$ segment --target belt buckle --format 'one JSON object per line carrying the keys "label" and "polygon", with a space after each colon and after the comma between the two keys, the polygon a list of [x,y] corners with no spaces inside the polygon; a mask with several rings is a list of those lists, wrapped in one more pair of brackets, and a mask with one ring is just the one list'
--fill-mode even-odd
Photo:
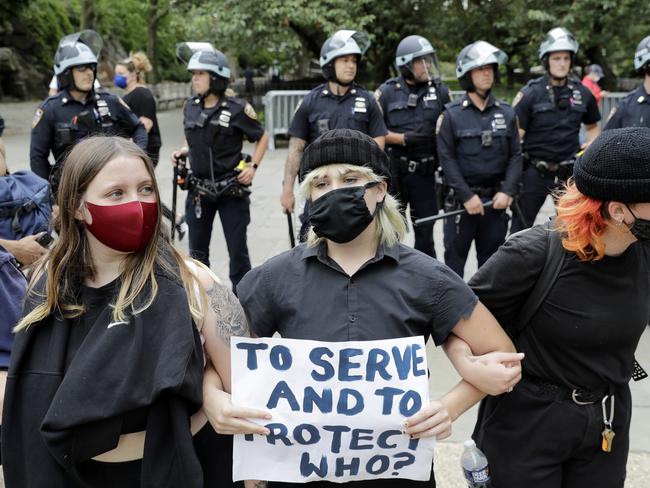
{"label": "belt buckle", "polygon": [[572,401],[578,405],[590,405],[595,403],[594,401],[586,402],[578,400],[579,395],[580,397],[580,393],[577,389],[573,389],[571,393],[571,395]]}
{"label": "belt buckle", "polygon": [[417,161],[409,160],[407,170],[408,168],[408,172],[413,173],[416,171],[419,164]]}

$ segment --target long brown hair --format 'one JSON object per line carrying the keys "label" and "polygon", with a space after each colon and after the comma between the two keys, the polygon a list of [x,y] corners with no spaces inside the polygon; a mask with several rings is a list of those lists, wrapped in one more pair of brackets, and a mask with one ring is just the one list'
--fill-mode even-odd
{"label": "long brown hair", "polygon": [[[151,178],[158,205],[158,218],[152,238],[144,249],[127,255],[121,264],[120,289],[113,310],[113,321],[125,321],[127,307],[133,315],[147,309],[154,300],[158,290],[156,271],[160,271],[169,276],[178,276],[187,293],[191,314],[197,322],[201,319],[205,301],[205,292],[201,290],[198,296],[194,288],[198,282],[186,265],[184,259],[161,230],[161,210],[160,195],[151,160],[135,143],[120,137],[94,136],[77,143],[69,154],[63,166],[57,200],[59,214],[55,226],[59,229],[59,237],[49,254],[36,271],[30,287],[30,293],[34,292],[33,288],[39,276],[46,272],[46,283],[42,302],[20,321],[15,330],[20,330],[42,321],[53,313],[58,313],[67,318],[75,317],[84,313],[84,308],[78,301],[78,290],[84,280],[95,277],[95,268],[92,261],[85,227],[75,216],[75,211],[81,207],[84,195],[89,185],[106,164],[120,156],[137,158],[143,161]],[[149,296],[140,296],[148,286]]]}

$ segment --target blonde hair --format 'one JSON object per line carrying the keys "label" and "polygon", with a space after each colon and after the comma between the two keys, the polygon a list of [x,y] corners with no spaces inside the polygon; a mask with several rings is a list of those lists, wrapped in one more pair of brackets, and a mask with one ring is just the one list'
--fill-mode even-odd
{"label": "blonde hair", "polygon": [[[397,245],[405,236],[407,229],[405,220],[399,209],[401,204],[387,192],[383,203],[378,206],[374,219],[376,226],[376,238],[378,243],[390,247]],[[328,169],[332,169],[342,175],[353,171],[366,178],[371,182],[383,182],[385,178],[376,174],[368,167],[344,163],[340,164],[332,164],[316,168],[308,173],[300,187],[301,196],[310,200],[314,180],[325,176]],[[314,231],[310,228],[307,242],[309,246],[315,246],[324,239],[317,236]]]}
{"label": "blonde hair", "polygon": [[119,65],[125,66],[128,71],[136,74],[136,78],[138,82],[145,83],[145,73],[150,72],[153,68],[148,58],[145,53],[140,51],[130,53],[129,58],[117,63]]}
{"label": "blonde hair", "polygon": [[[86,312],[79,300],[79,288],[86,279],[94,277],[96,272],[91,256],[85,228],[75,217],[75,211],[83,204],[83,197],[89,185],[106,164],[120,156],[139,158],[144,162],[151,179],[158,205],[158,217],[152,238],[143,250],[126,255],[121,265],[120,286],[116,302],[111,305],[113,321],[125,321],[128,313],[135,315],[145,310],[153,303],[158,291],[157,271],[176,280],[185,289],[191,314],[197,325],[202,319],[207,298],[205,291],[186,264],[185,259],[173,246],[166,233],[162,232],[160,195],[151,160],[135,143],[120,137],[93,136],[83,140],[74,146],[63,165],[57,201],[59,212],[55,225],[59,230],[59,238],[49,253],[38,265],[28,291],[30,298],[40,299],[40,303],[18,323],[14,330],[19,331],[41,322],[54,313],[67,318],[75,318]],[[44,273],[46,277],[45,289],[39,297],[34,285]],[[141,297],[148,287],[148,296]],[[196,291],[197,283],[200,289],[198,295]]]}

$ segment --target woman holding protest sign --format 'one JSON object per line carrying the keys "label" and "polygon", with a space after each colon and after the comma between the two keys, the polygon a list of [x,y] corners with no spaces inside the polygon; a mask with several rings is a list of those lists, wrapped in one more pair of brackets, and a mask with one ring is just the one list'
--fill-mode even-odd
{"label": "woman holding protest sign", "polygon": [[[238,286],[238,294],[254,335],[267,338],[278,332],[283,338],[304,339],[334,342],[391,339],[416,336],[432,337],[437,345],[444,344],[454,333],[470,345],[475,354],[492,354],[484,359],[491,373],[489,381],[479,386],[494,393],[506,391],[516,384],[519,378],[521,355],[514,353],[514,347],[496,321],[463,281],[442,263],[399,243],[406,229],[396,201],[387,192],[389,174],[387,157],[372,139],[358,131],[343,129],[330,131],[320,137],[305,150],[301,166],[302,193],[312,201],[311,230],[307,243],[275,257],[248,273]],[[414,439],[429,437],[444,439],[450,435],[453,421],[485,395],[465,381],[461,382],[441,398],[423,406],[419,412],[408,418],[396,418],[404,433]],[[260,427],[237,418],[247,415],[217,396],[216,389],[206,381],[206,410],[217,428],[240,432]],[[425,482],[393,479],[352,482],[358,487],[431,487],[431,481]],[[448,352],[461,372],[473,368],[472,358],[453,347]],[[319,481],[309,484],[314,487],[329,486],[333,483]],[[272,483],[272,486],[290,486],[290,483]]]}
{"label": "woman holding protest sign", "polygon": [[118,137],[91,137],[75,145],[64,166],[58,195],[60,234],[45,262],[35,271],[23,318],[17,326],[5,399],[2,437],[5,483],[8,488],[50,488],[54,486],[131,487],[204,487],[203,474],[191,435],[205,431],[206,418],[201,413],[204,356],[201,339],[210,358],[210,368],[216,368],[229,389],[229,336],[247,334],[244,317],[235,297],[202,266],[179,255],[161,229],[159,192],[150,158],[132,142]]}

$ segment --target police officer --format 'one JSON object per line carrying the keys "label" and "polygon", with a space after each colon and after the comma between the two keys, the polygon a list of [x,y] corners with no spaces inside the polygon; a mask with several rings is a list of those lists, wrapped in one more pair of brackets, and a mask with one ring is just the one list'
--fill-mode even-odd
{"label": "police officer", "polygon": [[[30,166],[32,171],[43,178],[50,179],[52,194],[56,195],[58,175],[65,156],[76,142],[92,134],[116,135],[130,138],[145,151],[147,146],[147,133],[142,123],[118,97],[105,92],[95,92],[93,87],[97,72],[97,57],[102,47],[102,38],[90,29],[64,37],[60,42],[54,57],[54,69],[60,91],[55,95],[46,99],[36,111],[32,123],[30,150]],[[54,166],[50,165],[48,158],[50,150],[54,157]]]}
{"label": "police officer", "polygon": [[[247,244],[247,227],[250,222],[250,186],[267,147],[268,138],[252,106],[245,100],[226,95],[231,73],[229,64],[224,54],[208,43],[182,43],[177,46],[177,54],[192,74],[192,86],[196,95],[186,100],[184,108],[184,129],[187,145],[172,155],[172,163],[177,164],[189,156],[191,176],[187,178],[189,194],[186,200],[186,219],[189,230],[189,246],[191,255],[209,266],[209,251],[214,218],[218,211],[224,233],[230,259],[229,275],[233,288],[251,267]],[[246,163],[242,150],[244,138],[257,143],[250,161]]]}
{"label": "police officer", "polygon": [[627,127],[650,127],[650,36],[646,36],[639,44],[636,50],[634,58],[634,66],[638,73],[643,77],[643,81],[642,85],[632,92],[613,109],[610,115],[604,130]]}
{"label": "police officer", "polygon": [[[457,59],[456,74],[461,86],[466,92],[462,98],[447,105],[437,124],[437,140],[439,157],[449,188],[448,202],[455,201],[457,207],[464,206],[468,214],[446,219],[444,227],[445,263],[462,277],[471,242],[475,241],[479,267],[483,264],[505,240],[509,220],[504,210],[510,206],[517,191],[521,174],[521,151],[514,110],[507,104],[496,100],[491,91],[499,65],[507,61],[507,54],[485,41],[477,41],[463,48]],[[492,208],[482,206],[489,200],[493,201]]]}
{"label": "police officer", "polygon": [[512,233],[532,225],[549,192],[557,187],[572,174],[572,165],[575,155],[580,149],[579,135],[581,124],[585,124],[586,134],[585,148],[599,133],[600,114],[596,100],[591,91],[578,81],[569,78],[569,72],[574,64],[579,45],[574,36],[566,29],[558,27],[549,31],[540,46],[539,57],[546,71],[544,76],[530,81],[517,95],[513,103],[520,125],[519,132],[523,142],[524,164],[523,189],[516,205],[511,229]]}
{"label": "police officer", "polygon": [[[312,142],[320,135],[332,129],[345,128],[358,130],[372,137],[383,150],[387,132],[380,109],[373,95],[355,83],[360,60],[371,44],[365,31],[339,30],[323,44],[319,60],[326,83],[319,85],[304,97],[295,112],[289,128],[289,152],[285,165],[281,200],[281,204],[285,212],[292,213],[294,208],[294,185],[299,168],[301,158],[306,146]],[[300,235],[305,236],[309,221],[303,215],[303,227]]]}
{"label": "police officer", "polygon": [[[412,220],[433,215],[438,212],[435,193],[437,161],[435,137],[435,124],[445,105],[450,101],[448,88],[440,83],[438,63],[435,50],[426,38],[416,35],[412,35],[403,39],[399,44],[396,51],[395,63],[400,75],[388,80],[374,93],[381,107],[388,130],[386,138],[387,150],[390,156],[393,191],[404,206],[409,205]],[[433,224],[414,227],[415,241],[414,248],[434,257]]]}

